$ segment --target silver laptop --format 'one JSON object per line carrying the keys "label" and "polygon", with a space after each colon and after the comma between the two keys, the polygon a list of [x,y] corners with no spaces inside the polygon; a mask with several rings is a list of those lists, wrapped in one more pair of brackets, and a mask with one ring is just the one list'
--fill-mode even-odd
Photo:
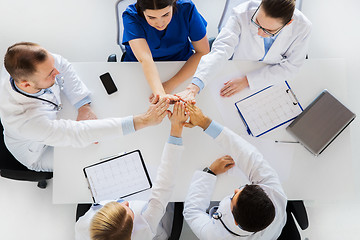
{"label": "silver laptop", "polygon": [[296,119],[287,127],[287,131],[311,152],[315,155],[321,154],[324,150],[355,118],[357,116],[347,108],[326,90],[324,90],[302,113],[298,115]]}

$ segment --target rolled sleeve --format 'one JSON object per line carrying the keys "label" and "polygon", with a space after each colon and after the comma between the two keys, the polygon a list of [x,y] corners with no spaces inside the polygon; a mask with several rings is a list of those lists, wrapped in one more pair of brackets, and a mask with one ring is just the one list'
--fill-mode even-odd
{"label": "rolled sleeve", "polygon": [[122,126],[123,134],[125,135],[135,132],[134,124],[133,120],[133,116],[129,116],[122,119]]}
{"label": "rolled sleeve", "polygon": [[200,89],[198,93],[200,93],[204,87],[204,85],[203,81],[196,77],[194,77],[192,81],[192,85],[193,84],[199,87],[199,89]]}
{"label": "rolled sleeve", "polygon": [[213,120],[209,126],[205,131],[205,133],[209,135],[210,136],[215,139],[223,130],[225,128],[220,124]]}
{"label": "rolled sleeve", "polygon": [[73,106],[77,107],[75,108],[78,109],[86,104],[92,103],[91,102],[90,96],[86,96],[86,97],[79,101]]}

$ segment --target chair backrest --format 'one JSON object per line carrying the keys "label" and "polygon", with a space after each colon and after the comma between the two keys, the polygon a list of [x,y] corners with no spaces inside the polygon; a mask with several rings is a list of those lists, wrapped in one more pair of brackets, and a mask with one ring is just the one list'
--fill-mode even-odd
{"label": "chair backrest", "polygon": [[[33,181],[38,182],[43,181],[47,179],[51,179],[53,176],[53,172],[37,172],[29,169],[25,166],[20,163],[9,151],[6,146],[4,142],[4,138],[3,134],[0,134],[0,151],[1,155],[0,162],[0,176],[5,178],[24,181]],[[3,133],[4,131],[2,124],[0,124],[0,132]],[[44,186],[38,186],[41,188],[46,188],[46,182]]]}
{"label": "chair backrest", "polygon": [[223,28],[231,14],[231,10],[236,6],[242,3],[249,1],[250,0],[226,0],[225,6],[220,20],[218,26],[218,32],[220,32],[222,28]]}
{"label": "chair backrest", "polygon": [[302,7],[302,0],[296,0],[296,8],[301,11]]}
{"label": "chair backrest", "polygon": [[298,228],[296,223],[294,222],[297,222],[301,229],[304,230],[308,228],[309,224],[309,223],[305,206],[303,201],[301,200],[289,200],[287,203],[286,211],[287,215],[287,221],[284,227],[283,228],[281,233],[277,240],[289,240],[287,239],[296,240],[301,240],[301,236]]}
{"label": "chair backrest", "polygon": [[0,146],[1,156],[0,165],[0,169],[22,170],[24,171],[28,170],[26,167],[16,160],[13,156],[8,150],[4,142],[4,136],[3,134],[4,130],[2,124],[0,124],[0,132],[2,133],[0,136]]}
{"label": "chair backrest", "polygon": [[117,42],[121,49],[124,54],[125,50],[125,46],[122,44],[123,28],[123,23],[122,14],[128,6],[134,3],[136,3],[136,0],[118,0],[116,4],[115,11],[116,9],[117,27]]}
{"label": "chair backrest", "polygon": [[[225,6],[220,20],[218,26],[218,32],[220,32],[222,28],[223,28],[231,14],[231,10],[236,6],[242,3],[249,1],[250,0],[226,0]],[[296,0],[296,8],[299,10],[301,10],[302,4],[302,0]]]}

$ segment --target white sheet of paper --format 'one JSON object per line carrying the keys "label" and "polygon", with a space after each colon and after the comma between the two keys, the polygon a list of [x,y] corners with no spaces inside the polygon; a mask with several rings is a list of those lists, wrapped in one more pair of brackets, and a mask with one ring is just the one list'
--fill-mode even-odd
{"label": "white sheet of paper", "polygon": [[283,84],[275,85],[267,88],[245,98],[235,103],[242,115],[251,132],[255,136],[259,136],[285,123],[294,118],[302,112],[302,110],[293,96],[287,85],[284,82]]}
{"label": "white sheet of paper", "polygon": [[87,176],[95,202],[111,199],[116,199],[149,188],[150,186],[148,179],[139,154],[136,152],[133,153],[93,166],[86,168]]}

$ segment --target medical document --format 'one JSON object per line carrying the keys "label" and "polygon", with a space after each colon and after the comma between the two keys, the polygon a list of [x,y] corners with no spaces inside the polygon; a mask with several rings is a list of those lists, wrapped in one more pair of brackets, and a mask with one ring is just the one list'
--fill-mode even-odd
{"label": "medical document", "polygon": [[94,202],[97,203],[103,200],[111,200],[126,197],[146,190],[152,187],[152,183],[141,154],[139,150],[136,150],[131,152],[118,156],[109,159],[84,168],[83,170],[88,182],[89,186]]}

